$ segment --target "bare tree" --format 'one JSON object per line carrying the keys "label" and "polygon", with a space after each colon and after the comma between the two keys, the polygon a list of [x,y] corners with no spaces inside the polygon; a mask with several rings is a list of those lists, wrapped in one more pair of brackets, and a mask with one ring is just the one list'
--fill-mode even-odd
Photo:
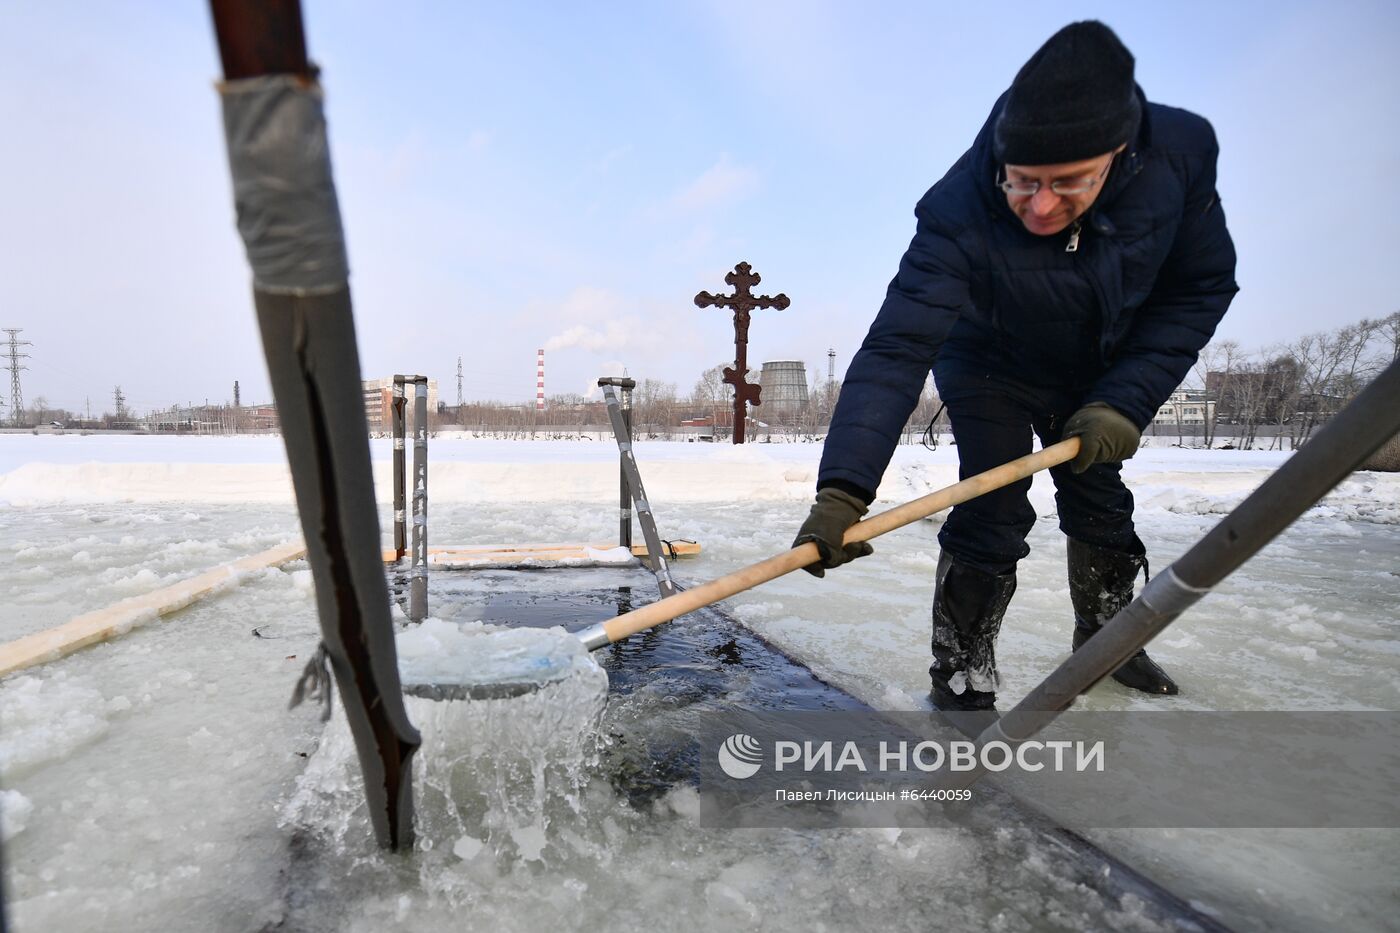
{"label": "bare tree", "polygon": [[633,420],[635,434],[650,438],[669,437],[676,422],[677,401],[675,384],[648,378],[639,381],[633,395]]}
{"label": "bare tree", "polygon": [[1290,351],[1299,368],[1301,415],[1296,443],[1306,443],[1317,425],[1356,395],[1377,371],[1375,358],[1368,352],[1373,348],[1373,340],[1384,332],[1385,322],[1364,320],[1332,331],[1307,335],[1290,345]]}
{"label": "bare tree", "polygon": [[[1213,446],[1216,433],[1216,419],[1220,415],[1221,403],[1219,388],[1221,384],[1228,384],[1231,374],[1237,369],[1244,357],[1239,343],[1230,339],[1210,342],[1199,354],[1193,372],[1196,383],[1205,394],[1205,416],[1203,422],[1203,444],[1208,449]],[[1217,378],[1212,378],[1212,374],[1217,374]],[[1214,406],[1215,414],[1211,414]]]}
{"label": "bare tree", "polygon": [[706,404],[711,404],[723,400],[728,387],[723,381],[723,375],[724,363],[705,370],[697,381],[692,391],[692,400]]}
{"label": "bare tree", "polygon": [[1377,322],[1377,335],[1383,346],[1388,352],[1390,364],[1400,360],[1400,310]]}

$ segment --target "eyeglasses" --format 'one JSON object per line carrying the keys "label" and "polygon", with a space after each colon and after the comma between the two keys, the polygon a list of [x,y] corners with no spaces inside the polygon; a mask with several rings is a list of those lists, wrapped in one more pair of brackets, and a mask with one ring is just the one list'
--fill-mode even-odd
{"label": "eyeglasses", "polygon": [[[1057,180],[1050,183],[1049,188],[1055,195],[1066,196],[1084,194],[1093,189],[1103,178],[1113,163],[1111,158],[1096,176],[1064,181]],[[1029,197],[1038,193],[1042,186],[1041,181],[1022,181],[1014,182],[1009,180],[999,180],[998,185],[1005,193],[1018,197]],[[1000,177],[1005,171],[1004,167],[997,172]]]}

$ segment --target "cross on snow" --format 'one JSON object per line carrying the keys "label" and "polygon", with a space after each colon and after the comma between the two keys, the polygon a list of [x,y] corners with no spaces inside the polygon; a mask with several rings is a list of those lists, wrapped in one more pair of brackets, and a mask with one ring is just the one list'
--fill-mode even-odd
{"label": "cross on snow", "polygon": [[745,381],[748,372],[746,354],[751,311],[758,309],[785,309],[791,304],[786,294],[753,296],[750,289],[761,282],[761,276],[753,272],[748,262],[740,262],[725,277],[726,283],[734,287],[736,291],[731,295],[716,295],[706,291],[699,292],[694,300],[698,308],[717,307],[732,309],[734,317],[735,341],[735,366],[723,370],[723,381],[735,387],[735,411],[733,444],[744,443],[744,427],[747,404],[760,405],[761,386]]}

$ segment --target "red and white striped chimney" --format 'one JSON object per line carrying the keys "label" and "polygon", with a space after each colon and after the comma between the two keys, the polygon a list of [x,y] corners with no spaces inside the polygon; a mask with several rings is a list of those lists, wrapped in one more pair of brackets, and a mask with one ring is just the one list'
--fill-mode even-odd
{"label": "red and white striped chimney", "polygon": [[537,350],[537,384],[536,407],[537,411],[543,411],[545,407],[544,378],[544,349]]}

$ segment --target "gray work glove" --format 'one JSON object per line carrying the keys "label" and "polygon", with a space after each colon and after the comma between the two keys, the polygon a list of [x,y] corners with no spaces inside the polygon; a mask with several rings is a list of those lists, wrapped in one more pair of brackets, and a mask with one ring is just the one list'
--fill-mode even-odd
{"label": "gray work glove", "polygon": [[1082,473],[1090,466],[1097,463],[1118,462],[1131,458],[1137,451],[1141,436],[1140,430],[1126,417],[1104,402],[1091,402],[1074,413],[1065,423],[1063,437],[1081,437],[1080,453],[1071,461],[1071,470],[1077,474]]}
{"label": "gray work glove", "polygon": [[869,509],[858,497],[835,488],[827,487],[818,491],[815,503],[793,543],[793,548],[810,541],[816,544],[821,556],[820,560],[802,568],[818,578],[824,577],[825,569],[834,568],[853,559],[873,553],[873,548],[868,542],[842,543],[846,530],[857,522]]}

